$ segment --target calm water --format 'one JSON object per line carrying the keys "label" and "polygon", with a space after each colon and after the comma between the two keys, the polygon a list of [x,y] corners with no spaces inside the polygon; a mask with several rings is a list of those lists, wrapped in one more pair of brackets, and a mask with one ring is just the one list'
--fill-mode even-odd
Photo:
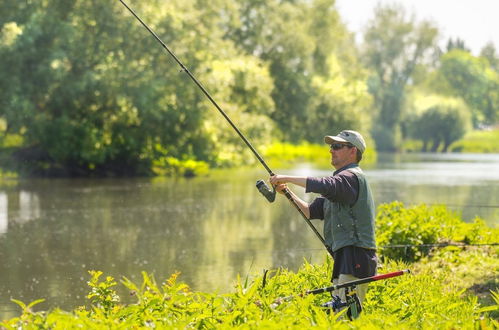
{"label": "calm water", "polygon": [[[204,178],[182,179],[38,180],[4,182],[0,188],[0,320],[19,314],[19,308],[9,300],[13,298],[28,302],[41,298],[47,299],[38,309],[46,309],[57,306],[69,309],[86,303],[88,271],[94,269],[119,278],[125,276],[140,283],[142,270],[154,274],[159,283],[175,271],[181,271],[180,280],[188,283],[194,290],[227,292],[231,290],[238,274],[243,278],[262,273],[263,269],[285,267],[296,270],[305,258],[312,262],[324,261],[325,253],[320,243],[298,214],[283,197],[270,205],[254,188],[255,180],[267,177],[264,170],[257,169],[249,171],[231,171],[216,173]],[[425,202],[447,204],[469,220],[478,215],[494,226],[499,225],[499,155],[381,155],[377,166],[366,169],[377,203],[399,200],[409,204]],[[327,175],[332,171],[303,165],[291,170],[275,171],[288,174]],[[303,194],[303,190],[295,189],[303,198],[313,198]],[[126,298],[127,292],[120,292]]]}

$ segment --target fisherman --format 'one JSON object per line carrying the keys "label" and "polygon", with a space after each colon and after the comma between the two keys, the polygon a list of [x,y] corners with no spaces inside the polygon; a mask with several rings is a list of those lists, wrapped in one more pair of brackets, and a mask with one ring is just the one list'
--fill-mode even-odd
{"label": "fisherman", "polygon": [[[319,219],[324,220],[324,235],[326,247],[333,253],[334,263],[331,282],[335,285],[376,275],[377,261],[375,239],[375,207],[370,187],[364,174],[358,164],[361,160],[366,147],[365,141],[361,134],[352,130],[345,130],[334,136],[325,136],[324,141],[330,146],[331,164],[336,170],[332,176],[322,177],[310,177],[279,175],[270,176],[270,183],[275,186],[276,191],[283,193],[289,183],[300,186],[305,188],[307,193],[317,193],[321,195],[313,200],[310,204],[302,200],[294,193],[288,189],[292,198],[308,219]],[[364,300],[368,284],[362,284],[357,286],[356,292],[360,302]],[[337,295],[345,302],[345,289],[341,289],[331,293]]]}
{"label": "fisherman", "polygon": [[[365,141],[357,131],[342,131],[338,136],[325,136],[325,142],[331,145],[332,164],[337,170],[332,177],[324,178],[312,178],[275,175],[271,176],[271,183],[276,186],[276,190],[282,193],[287,192],[286,183],[293,183],[306,188],[308,192],[321,193],[322,197],[315,199],[310,205],[297,197],[294,193],[289,192],[304,216],[308,218],[325,220],[324,225],[325,244],[335,260],[333,271],[333,284],[338,284],[359,278],[369,277],[376,273],[376,263],[374,232],[374,205],[369,187],[363,173],[358,166],[365,148]],[[167,46],[139,17],[124,1],[119,0],[132,14],[154,37],[173,58],[182,69],[203,92],[251,150],[268,172],[273,173],[258,153],[225,113],[200,83]],[[367,288],[359,287],[359,298],[363,299]],[[270,190],[265,196],[269,201],[273,201]],[[264,194],[266,187],[260,186],[259,190]]]}

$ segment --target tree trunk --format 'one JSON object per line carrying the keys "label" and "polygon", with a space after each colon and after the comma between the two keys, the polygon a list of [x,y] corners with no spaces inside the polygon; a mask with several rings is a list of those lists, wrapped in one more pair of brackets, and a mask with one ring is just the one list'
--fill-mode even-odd
{"label": "tree trunk", "polygon": [[440,144],[440,140],[436,139],[436,141],[435,139],[431,148],[431,152],[435,152],[437,151]]}

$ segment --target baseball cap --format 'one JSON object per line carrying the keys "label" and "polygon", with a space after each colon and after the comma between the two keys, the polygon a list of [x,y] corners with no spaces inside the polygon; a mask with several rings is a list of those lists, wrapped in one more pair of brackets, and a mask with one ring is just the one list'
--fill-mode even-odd
{"label": "baseball cap", "polygon": [[338,135],[334,136],[325,136],[324,141],[328,144],[332,144],[335,142],[342,142],[346,143],[347,142],[352,144],[353,145],[362,153],[365,151],[366,145],[365,141],[361,134],[356,131],[350,130],[342,130]]}

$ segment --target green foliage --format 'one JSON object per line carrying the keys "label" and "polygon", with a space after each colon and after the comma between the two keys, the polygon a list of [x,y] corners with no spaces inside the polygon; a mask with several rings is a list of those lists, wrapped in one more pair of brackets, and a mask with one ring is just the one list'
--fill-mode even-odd
{"label": "green foliage", "polygon": [[311,85],[315,92],[310,104],[306,119],[307,125],[307,129],[304,137],[309,141],[315,141],[324,135],[331,134],[330,131],[340,131],[347,128],[362,131],[363,128],[370,127],[371,121],[371,117],[366,115],[370,110],[372,101],[367,90],[367,85],[364,81],[349,79],[348,74],[342,67],[343,66],[337,57],[330,55],[326,60],[326,69],[323,75],[319,75],[312,78]]}
{"label": "green foliage", "polygon": [[198,161],[192,159],[182,160],[172,157],[163,157],[153,161],[153,167],[152,169],[155,175],[162,176],[179,176],[190,177],[207,174],[209,166],[206,162]]}
{"label": "green foliage", "polygon": [[[23,312],[22,316],[3,321],[2,326],[8,330],[21,326],[25,329],[45,328],[60,329],[81,327],[98,329],[115,328],[225,328],[266,328],[293,329],[315,327],[327,329],[385,329],[391,327],[399,329],[430,328],[434,329],[471,328],[491,329],[498,324],[491,316],[498,309],[497,292],[492,292],[493,301],[487,305],[481,305],[471,291],[465,291],[473,285],[482,281],[483,271],[476,278],[470,269],[477,261],[483,268],[497,266],[497,260],[491,256],[481,260],[475,251],[459,252],[448,250],[437,257],[424,259],[422,263],[410,265],[413,274],[371,283],[367,294],[363,312],[358,320],[350,322],[341,314],[326,313],[319,305],[330,299],[328,294],[304,296],[297,296],[309,289],[329,286],[328,274],[332,266],[329,259],[321,265],[313,265],[306,262],[297,273],[282,269],[271,271],[266,278],[257,275],[251,283],[243,283],[239,278],[232,293],[221,294],[194,292],[184,283],[178,281],[178,272],[160,284],[150,275],[143,273],[142,283],[138,285],[125,278],[121,282],[129,291],[135,302],[127,304],[117,304],[106,310],[101,303],[94,301],[89,309],[83,306],[69,313],[58,309],[47,312]],[[389,261],[380,268],[380,274],[408,268],[406,263]],[[110,287],[107,279],[102,282],[94,282],[91,287],[93,292],[95,286]],[[465,281],[458,280],[466,271],[468,276]],[[471,260],[475,262],[466,267]],[[438,267],[439,261],[444,266]]]}
{"label": "green foliage", "polygon": [[410,246],[403,248],[382,248],[389,245],[409,245],[459,243],[495,243],[499,241],[499,230],[488,228],[481,219],[477,218],[471,223],[462,222],[457,214],[450,211],[444,206],[432,206],[420,205],[407,208],[400,202],[379,205],[376,221],[377,243],[381,248],[381,255],[393,259],[399,259],[407,261],[415,261],[420,259],[431,252],[431,247],[422,247]]}
{"label": "green foliage", "polygon": [[412,116],[408,120],[406,125],[409,136],[423,141],[421,152],[430,151],[434,152],[441,149],[442,152],[446,152],[451,144],[464,136],[471,126],[471,118],[469,109],[462,100],[454,98],[449,98],[433,95],[418,96],[414,101],[414,110],[411,112]]}
{"label": "green foliage", "polygon": [[120,299],[116,292],[112,287],[116,286],[116,283],[113,277],[107,276],[104,281],[100,282],[99,279],[103,273],[100,271],[88,271],[92,278],[87,282],[92,291],[86,296],[91,302],[91,303],[98,308],[103,310],[107,314],[113,309],[120,300]]}
{"label": "green foliage", "polygon": [[[181,78],[178,66],[118,1],[102,3],[75,1],[70,4],[49,0],[28,6],[21,4],[2,7],[0,26],[0,96],[2,102],[0,113],[1,128],[5,133],[22,135],[23,141],[14,154],[17,161],[29,175],[139,175],[183,173],[179,168],[190,168],[187,172],[196,172],[198,165],[221,166],[248,164],[256,162],[239,138],[188,77]],[[317,137],[311,132],[324,131],[333,127],[353,126],[368,128],[369,118],[361,115],[369,103],[351,39],[339,18],[333,0],[285,2],[277,1],[266,2],[219,0],[199,6],[195,0],[130,4],[148,25],[149,24],[201,82],[243,133],[256,145],[284,137],[295,141]],[[339,80],[331,81],[330,75],[338,76]],[[330,61],[337,63],[332,71]]]}
{"label": "green foliage", "polygon": [[[472,328],[481,327],[485,329],[492,328],[494,323],[493,319],[480,319],[479,305],[475,296],[466,294],[466,289],[471,283],[464,283],[465,286],[454,285],[454,281],[459,277],[450,272],[436,272],[430,265],[420,267],[416,264],[414,268],[410,266],[413,271],[414,276],[403,277],[399,280],[390,280],[376,282],[370,285],[364,312],[373,314],[367,315],[357,321],[359,325],[367,322],[376,325],[372,328],[385,328],[389,327],[406,329],[419,328],[445,329],[456,328]],[[461,265],[464,260],[459,260],[458,253],[453,253],[455,259],[451,262]],[[391,270],[396,265],[401,266],[390,261],[386,268]],[[473,271],[468,266],[467,271]]]}
{"label": "green foliage", "polygon": [[482,49],[480,53],[481,57],[486,59],[489,63],[491,68],[497,73],[499,73],[499,56],[497,53],[496,47],[495,47],[494,43],[490,42],[488,42]]}
{"label": "green foliage", "polygon": [[[448,87],[448,93],[455,96],[462,97],[473,111],[472,114],[473,121],[476,127],[480,123],[494,123],[498,118],[499,109],[497,105],[499,101],[499,74],[493,70],[490,62],[485,58],[476,57],[465,51],[459,50],[454,50],[442,56],[441,61],[441,66],[438,72],[444,82]],[[442,81],[438,83],[442,86]]]}
{"label": "green foliage", "polygon": [[449,52],[455,49],[458,49],[463,51],[470,52],[470,50],[466,45],[463,39],[457,38],[454,40],[451,38],[449,38],[449,39],[446,46],[446,51]]}
{"label": "green foliage", "polygon": [[[463,98],[472,112],[475,125],[497,119],[498,90],[497,55],[493,46],[485,47],[480,58],[456,49],[441,56],[437,71],[425,61],[435,45],[437,30],[427,21],[417,22],[397,6],[379,7],[367,30],[361,56],[339,15],[334,0],[292,1],[215,0],[201,5],[195,0],[161,2],[155,0],[130,4],[175,53],[210,93],[245,136],[256,146],[278,141],[294,143],[317,141],[318,137],[347,128],[371,132],[380,150],[398,150],[403,138],[407,137],[403,105],[408,88],[419,83],[441,94]],[[33,3],[19,2],[0,5],[0,147],[13,156],[14,164],[2,157],[2,166],[31,175],[75,176],[160,175],[190,175],[206,168],[256,164],[256,160],[232,129],[167,53],[117,1],[95,3],[81,0],[65,3],[58,0],[49,0]],[[460,135],[461,126],[451,125],[444,127],[447,144]],[[454,123],[461,120],[461,112],[447,111],[441,122]]]}
{"label": "green foliage", "polygon": [[[6,122],[7,132],[24,135],[24,143],[16,156],[18,160],[28,165],[27,170],[34,174],[85,175],[113,175],[150,174],[155,161],[164,154],[158,155],[154,147],[158,144],[167,151],[167,156],[179,159],[187,158],[216,165],[219,150],[234,144],[233,131],[230,138],[209,130],[210,125],[226,129],[220,123],[221,117],[212,116],[211,106],[191,81],[180,76],[177,65],[164,54],[163,50],[118,1],[98,4],[80,1],[62,7],[59,1],[46,1],[26,10],[25,15],[0,27],[2,34],[0,49],[2,56],[0,83],[3,103],[0,109],[0,118]],[[218,99],[225,100],[228,111],[240,111],[255,140],[268,136],[272,125],[262,125],[252,130],[252,123],[261,124],[254,118],[271,114],[274,108],[271,96],[272,84],[267,67],[256,58],[244,55],[234,47],[233,43],[223,38],[223,28],[212,20],[218,19],[217,6],[195,6],[195,1],[177,1],[159,5],[159,3],[134,4],[135,9],[158,33],[167,37],[166,41],[197,77],[202,80]]]}
{"label": "green foliage", "polygon": [[464,138],[460,140],[455,142],[450,146],[449,150],[453,152],[485,153],[499,153],[499,130],[485,130],[481,131],[473,131],[464,136]]}
{"label": "green foliage", "polygon": [[341,22],[333,0],[299,1],[239,1],[239,18],[227,35],[249,55],[256,55],[268,63],[273,82],[272,97],[277,110],[270,116],[280,129],[285,140],[294,143],[304,140],[311,141],[317,139],[317,133],[324,136],[330,129],[349,127],[368,129],[370,120],[365,114],[370,104],[370,99],[364,84],[365,74],[358,62],[352,39]]}
{"label": "green foliage", "polygon": [[[286,143],[273,143],[262,148],[262,155],[267,162],[275,167],[285,167],[299,163],[311,163],[324,168],[331,168],[331,162],[329,146],[324,144],[321,145],[304,142],[297,145]],[[360,164],[362,166],[368,166],[374,164],[376,161],[377,154],[374,147],[367,147]],[[367,138],[367,144],[372,146],[372,140]]]}

